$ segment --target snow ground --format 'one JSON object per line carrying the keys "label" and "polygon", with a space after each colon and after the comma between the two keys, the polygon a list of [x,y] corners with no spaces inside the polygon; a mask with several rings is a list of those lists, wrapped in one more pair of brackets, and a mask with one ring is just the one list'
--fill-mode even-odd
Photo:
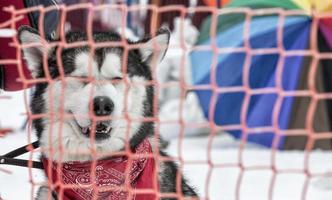
{"label": "snow ground", "polygon": [[[183,169],[184,173],[190,181],[197,189],[202,198],[229,200],[236,199],[236,194],[237,182],[242,170],[238,167],[239,157],[239,142],[230,137],[226,134],[219,134],[213,138],[211,151],[209,153],[208,146],[209,138],[205,136],[186,137],[181,143],[181,152],[178,148],[180,140],[176,139],[171,140],[168,151],[172,156],[178,156],[180,151],[184,163]],[[248,200],[264,200],[269,198],[269,189],[273,175],[273,171],[270,168],[272,160],[271,150],[267,149],[248,143],[242,154],[242,163],[244,168],[242,181],[239,190],[239,199]],[[24,115],[21,114],[25,112],[22,93],[0,93],[0,120],[2,128],[9,127],[14,128],[15,132],[7,136],[0,139],[0,155],[28,143],[28,134],[24,131],[20,131],[19,129],[24,121]],[[43,182],[43,176],[40,170],[29,170],[25,168],[10,166],[0,166],[0,197],[5,200],[20,200],[31,199],[36,188],[33,188],[29,177],[31,176],[33,181],[38,184]],[[332,200],[332,151],[324,151],[316,150],[310,152],[308,168],[308,172],[313,173],[326,173],[326,176],[314,177],[308,180],[308,187],[305,199],[312,200]],[[273,189],[273,200],[291,200],[302,199],[301,194],[307,178],[304,173],[277,173]],[[303,170],[305,161],[305,153],[298,151],[277,151],[275,158],[275,166],[277,170]],[[212,168],[212,165],[225,164],[235,164],[229,167]],[[265,169],[249,170],[256,166],[264,166]],[[9,170],[10,174],[1,171],[1,169]],[[35,159],[39,156],[35,153],[31,156]],[[27,154],[21,157],[28,158],[32,155]],[[199,162],[202,164],[191,164],[191,161]],[[5,96],[10,98],[1,98]]]}

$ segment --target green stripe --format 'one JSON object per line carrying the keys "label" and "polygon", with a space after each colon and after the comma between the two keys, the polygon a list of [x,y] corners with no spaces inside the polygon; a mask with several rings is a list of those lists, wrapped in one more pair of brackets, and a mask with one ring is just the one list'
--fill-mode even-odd
{"label": "green stripe", "polygon": [[[290,0],[233,0],[231,3],[226,6],[226,8],[232,8],[245,7],[254,9],[267,8],[275,8],[277,7],[282,8],[288,10],[296,9],[300,9],[300,7]],[[240,23],[243,23],[245,19],[245,14],[239,13],[235,13],[237,14],[227,14],[219,15],[217,19],[217,33],[224,31]],[[197,41],[198,44],[203,43],[201,42],[205,41],[210,38],[211,17],[208,17],[204,22],[200,28],[201,32]]]}
{"label": "green stripe", "polygon": [[242,7],[249,7],[254,9],[263,8],[273,8],[277,7],[287,9],[285,10],[300,9],[300,8],[297,4],[290,0],[234,0],[225,7],[231,8]]}

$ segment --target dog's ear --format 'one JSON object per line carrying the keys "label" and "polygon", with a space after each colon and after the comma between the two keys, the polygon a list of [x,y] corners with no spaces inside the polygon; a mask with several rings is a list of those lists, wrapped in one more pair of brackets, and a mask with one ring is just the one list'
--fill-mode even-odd
{"label": "dog's ear", "polygon": [[137,44],[141,44],[141,45],[138,50],[139,50],[143,62],[145,62],[150,65],[154,63],[151,62],[155,62],[155,64],[157,64],[162,61],[162,60],[164,56],[167,51],[170,37],[170,32],[168,28],[164,27],[163,27],[158,30],[158,31],[154,37],[149,37],[137,42]]}
{"label": "dog's ear", "polygon": [[37,30],[34,29],[28,26],[21,26],[18,31],[18,38],[20,42],[22,45],[31,44],[34,46],[30,47],[26,47],[22,48],[24,58],[27,62],[28,67],[31,73],[32,77],[36,78],[40,69],[42,63],[43,57],[44,52],[49,52],[45,46],[45,44],[48,42],[40,36]]}

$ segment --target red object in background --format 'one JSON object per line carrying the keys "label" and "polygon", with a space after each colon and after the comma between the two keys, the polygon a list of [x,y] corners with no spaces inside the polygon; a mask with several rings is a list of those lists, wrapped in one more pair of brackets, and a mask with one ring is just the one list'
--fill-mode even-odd
{"label": "red object in background", "polygon": [[[1,129],[0,127],[0,137],[3,137],[14,130],[11,129]],[[1,200],[1,197],[0,199]]]}
{"label": "red object in background", "polygon": [[[12,64],[10,65],[3,65],[4,69],[4,81],[3,79],[4,84],[2,89],[6,90],[7,91],[15,91],[23,89],[23,84],[17,80],[19,78],[18,67],[17,65]],[[16,48],[8,46],[14,40],[11,38],[0,38],[0,60],[3,59],[16,59]],[[24,0],[17,0],[15,1],[0,1],[0,23],[4,23],[5,22],[11,18],[10,13],[3,11],[3,7],[13,6],[17,9],[22,9],[25,7],[23,1]],[[23,19],[16,22],[16,26],[17,28],[21,26],[22,25],[30,25],[30,23],[27,14]],[[25,64],[25,62],[21,62],[23,63],[23,69],[24,73],[27,78],[30,78],[30,73]],[[2,27],[0,28],[4,28],[6,27]]]}
{"label": "red object in background", "polygon": [[231,1],[229,0],[203,0],[206,5],[213,7],[219,7],[217,6],[223,7]]}

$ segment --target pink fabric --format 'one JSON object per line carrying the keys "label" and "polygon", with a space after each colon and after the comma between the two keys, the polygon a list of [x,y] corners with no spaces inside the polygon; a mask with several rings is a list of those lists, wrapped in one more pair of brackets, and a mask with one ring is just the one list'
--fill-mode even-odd
{"label": "pink fabric", "polygon": [[320,20],[320,29],[324,35],[327,43],[328,43],[330,48],[332,48],[332,18],[324,18]]}
{"label": "pink fabric", "polygon": [[[96,194],[97,199],[110,200],[124,200],[129,198],[128,190],[125,186],[126,172],[129,161],[125,155],[121,157],[113,157],[108,159],[96,161],[96,167],[94,168],[96,180],[91,181],[91,161],[83,162],[71,162],[63,163],[61,169],[59,169],[57,164],[53,162],[50,172],[48,168],[50,161],[47,159],[43,159],[44,168],[48,177],[50,182],[56,186],[56,191],[61,199],[61,187],[63,190],[63,194],[62,199],[67,200],[84,200],[93,199]],[[155,184],[155,164],[153,158],[147,158],[147,155],[152,153],[151,144],[145,139],[135,150],[136,154],[140,155],[139,158],[132,159],[130,169],[127,170],[129,173],[129,182],[132,188],[139,189],[156,189],[157,184]],[[148,200],[156,199],[156,194],[133,194],[131,199],[140,200]],[[115,189],[109,188],[113,186],[123,187],[124,190]],[[62,181],[57,180],[61,176]],[[71,187],[69,188],[63,188],[62,186]],[[96,184],[93,188],[93,183]]]}

